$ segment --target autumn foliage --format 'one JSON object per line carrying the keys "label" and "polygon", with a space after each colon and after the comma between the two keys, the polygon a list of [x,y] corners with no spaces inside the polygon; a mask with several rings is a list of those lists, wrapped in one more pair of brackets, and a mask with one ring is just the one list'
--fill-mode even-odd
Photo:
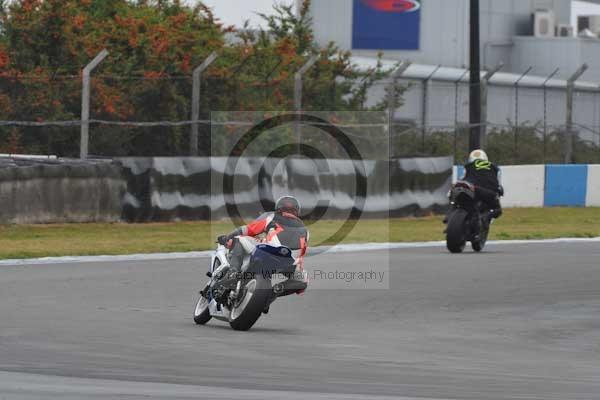
{"label": "autumn foliage", "polygon": [[[93,73],[91,119],[114,121],[182,121],[190,119],[191,73],[212,51],[218,52],[219,58],[204,75],[201,106],[204,118],[213,110],[285,110],[291,108],[293,96],[293,75],[311,54],[320,54],[320,60],[310,72],[305,91],[308,109],[333,110],[352,110],[364,108],[367,78],[361,86],[344,82],[359,75],[351,66],[349,54],[340,51],[333,45],[320,49],[314,42],[308,14],[308,0],[298,16],[291,7],[276,6],[271,14],[263,16],[269,27],[261,31],[237,30],[223,25],[210,9],[198,1],[192,7],[176,0],[0,0],[0,121],[70,121],[79,119],[81,110],[81,69],[105,47],[111,54]],[[128,127],[92,124],[91,152],[104,155],[181,155],[187,152],[189,127]],[[4,126],[0,129],[0,151],[21,151],[72,156],[77,154],[79,144],[78,127],[44,127]],[[203,137],[208,138],[207,127],[202,126]],[[200,147],[208,147],[205,140]]]}

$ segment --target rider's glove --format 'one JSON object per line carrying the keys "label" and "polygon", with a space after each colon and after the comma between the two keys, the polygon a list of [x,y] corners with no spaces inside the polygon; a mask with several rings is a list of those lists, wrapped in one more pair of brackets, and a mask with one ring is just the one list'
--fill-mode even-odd
{"label": "rider's glove", "polygon": [[498,189],[498,193],[500,197],[503,197],[504,195],[504,189],[502,185],[500,185]]}
{"label": "rider's glove", "polygon": [[226,246],[228,241],[229,241],[229,236],[227,235],[222,235],[218,237],[217,240],[218,243],[223,246]]}

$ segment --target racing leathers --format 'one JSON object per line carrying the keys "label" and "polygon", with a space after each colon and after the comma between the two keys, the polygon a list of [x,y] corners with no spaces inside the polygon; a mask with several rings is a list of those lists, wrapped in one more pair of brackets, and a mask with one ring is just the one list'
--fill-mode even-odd
{"label": "racing leathers", "polygon": [[477,160],[464,166],[465,172],[462,180],[469,182],[475,186],[476,195],[485,204],[487,209],[491,211],[490,218],[499,218],[502,214],[502,208],[500,202],[500,197],[504,195],[504,191],[500,179],[501,175],[500,170],[496,165],[489,161],[483,160]]}
{"label": "racing leathers", "polygon": [[[296,262],[298,272],[303,272],[303,259],[308,247],[309,233],[302,220],[293,214],[285,212],[271,212],[263,215],[251,223],[241,227],[227,235],[219,238],[219,242],[230,248],[229,258],[230,272],[240,272],[244,259],[253,249],[255,245],[261,242],[275,246],[285,246],[291,249]],[[290,294],[303,292],[307,286],[305,282],[291,278],[274,287],[275,295],[280,296],[285,296]],[[255,237],[265,234],[264,240],[260,241]]]}

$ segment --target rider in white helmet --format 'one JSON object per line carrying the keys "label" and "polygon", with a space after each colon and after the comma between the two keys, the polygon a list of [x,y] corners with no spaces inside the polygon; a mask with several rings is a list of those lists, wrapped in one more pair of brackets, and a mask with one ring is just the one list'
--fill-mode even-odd
{"label": "rider in white helmet", "polygon": [[500,169],[490,161],[485,151],[478,149],[471,152],[469,156],[468,163],[464,166],[465,172],[462,180],[472,183],[476,189],[476,194],[486,205],[490,211],[490,219],[495,218],[499,218],[502,214],[502,210],[500,202],[500,197],[504,195],[504,190],[501,184],[501,179]]}

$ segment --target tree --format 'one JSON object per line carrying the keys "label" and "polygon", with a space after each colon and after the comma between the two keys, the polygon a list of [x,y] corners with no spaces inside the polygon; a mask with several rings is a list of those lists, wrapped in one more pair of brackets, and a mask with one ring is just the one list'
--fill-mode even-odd
{"label": "tree", "polygon": [[[213,51],[219,52],[219,58],[207,72],[203,81],[202,118],[208,118],[209,110],[251,111],[256,110],[290,110],[293,97],[293,75],[312,54],[319,54],[319,61],[307,76],[305,87],[306,108],[310,110],[364,110],[369,87],[386,73],[380,65],[365,75],[352,65],[349,53],[340,51],[334,44],[321,48],[314,42],[309,13],[310,2],[305,0],[297,16],[291,6],[276,5],[271,15],[262,15],[268,27],[256,32],[224,26],[200,0],[191,6],[177,0],[21,0],[9,2],[0,0],[0,120],[41,121],[77,120],[80,114],[81,70],[101,49],[108,48],[110,55],[93,74],[91,119],[122,121],[184,121],[190,119],[191,71]],[[91,124],[91,153],[105,155],[178,155],[187,153],[189,127],[128,127]],[[17,143],[25,151],[74,156],[78,151],[78,126],[43,128],[30,127],[0,128],[0,143]],[[202,130],[204,139],[209,137],[209,126],[203,125]],[[205,139],[203,149],[209,148]]]}

